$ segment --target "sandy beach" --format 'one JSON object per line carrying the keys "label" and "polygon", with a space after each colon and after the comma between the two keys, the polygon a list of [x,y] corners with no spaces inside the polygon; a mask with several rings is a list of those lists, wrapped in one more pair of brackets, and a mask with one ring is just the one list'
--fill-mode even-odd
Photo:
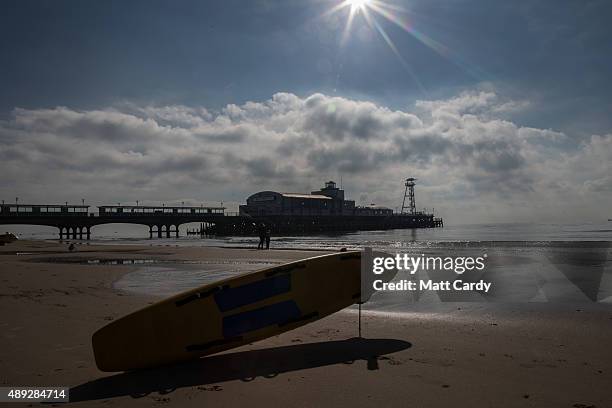
{"label": "sandy beach", "polygon": [[266,262],[279,263],[314,256],[319,252],[307,251],[107,245],[80,245],[75,253],[67,253],[65,245],[44,241],[22,241],[0,247],[0,328],[0,385],[5,386],[70,386],[72,405],[79,406],[226,406],[351,406],[444,407],[448,406],[495,407],[612,407],[612,351],[612,308],[553,308],[540,304],[500,313],[454,312],[451,317],[440,313],[364,314],[362,339],[357,339],[356,313],[349,309],[306,326],[251,345],[184,364],[145,371],[128,373],[102,373],[96,368],[91,348],[91,333],[110,321],[155,301],[160,298],[116,290],[112,285],[122,276],[137,269],[138,265],[94,265],[52,262],[55,258],[189,260],[194,261],[248,263]]}

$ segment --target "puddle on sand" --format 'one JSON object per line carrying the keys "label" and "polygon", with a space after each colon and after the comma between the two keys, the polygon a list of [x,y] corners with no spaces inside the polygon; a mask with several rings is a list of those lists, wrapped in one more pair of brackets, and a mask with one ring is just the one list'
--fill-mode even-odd
{"label": "puddle on sand", "polygon": [[160,262],[152,259],[96,259],[92,260],[88,260],[79,263],[93,265],[133,265],[152,264]]}
{"label": "puddle on sand", "polygon": [[221,264],[234,265],[260,265],[263,267],[282,263],[279,261],[243,260],[231,260],[227,261],[221,260],[186,260],[164,259],[138,259],[104,258],[96,259],[76,257],[55,257],[53,258],[38,258],[30,260],[30,262],[43,263],[81,264],[82,265],[150,265],[154,264],[177,265],[217,265]]}
{"label": "puddle on sand", "polygon": [[93,265],[143,265],[163,263],[167,264],[170,263],[174,264],[189,263],[198,263],[194,261],[171,260],[149,259],[138,259],[104,258],[96,259],[77,257],[55,257],[51,258],[41,258],[31,259],[30,262],[41,263],[53,263],[70,264]]}
{"label": "puddle on sand", "polygon": [[137,270],[126,274],[113,284],[114,288],[130,292],[163,297],[169,296],[207,284],[247,272],[259,270],[280,264],[284,261],[256,260],[251,259],[217,260],[181,260],[142,258],[132,259],[110,258],[58,257],[33,259],[29,262],[92,265],[115,265],[136,266]]}
{"label": "puddle on sand", "polygon": [[112,285],[115,289],[142,294],[163,297],[171,296],[197,287],[244,273],[261,269],[268,265],[252,264],[245,264],[231,266],[220,264],[211,264],[204,267],[186,266],[164,267],[160,266],[148,267],[143,267],[136,271],[126,274]]}

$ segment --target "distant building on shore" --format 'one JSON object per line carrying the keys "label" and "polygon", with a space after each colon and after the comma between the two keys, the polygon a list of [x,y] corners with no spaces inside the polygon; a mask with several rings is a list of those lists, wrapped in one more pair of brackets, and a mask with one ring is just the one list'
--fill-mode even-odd
{"label": "distant building on shore", "polygon": [[264,191],[256,193],[247,198],[247,204],[239,207],[240,214],[254,216],[271,216],[294,215],[317,216],[331,215],[342,216],[389,216],[393,214],[393,210],[389,208],[376,206],[356,206],[354,200],[344,200],[344,190],[337,187],[335,181],[328,181],[323,188],[317,191],[313,191],[309,194],[301,193],[285,193],[270,191]]}

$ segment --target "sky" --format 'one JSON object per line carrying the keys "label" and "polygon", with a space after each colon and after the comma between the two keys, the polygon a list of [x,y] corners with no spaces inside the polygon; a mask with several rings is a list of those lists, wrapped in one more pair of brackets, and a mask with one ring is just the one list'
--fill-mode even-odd
{"label": "sky", "polygon": [[612,3],[605,0],[498,1],[484,0],[370,0],[360,6],[340,0],[108,1],[4,0],[0,17],[0,170],[0,199],[30,203],[82,201],[95,205],[118,203],[222,203],[234,207],[259,190],[306,192],[318,189],[327,179],[341,180],[347,196],[361,203],[400,207],[405,177],[417,177],[417,207],[434,208],[450,224],[481,222],[600,222],[612,217],[612,27]]}

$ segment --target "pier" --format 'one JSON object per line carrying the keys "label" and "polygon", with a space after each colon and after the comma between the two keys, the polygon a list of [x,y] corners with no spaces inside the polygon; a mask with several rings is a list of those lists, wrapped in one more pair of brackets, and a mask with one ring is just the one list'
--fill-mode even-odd
{"label": "pier", "polygon": [[228,221],[224,207],[184,206],[99,206],[97,212],[90,212],[90,206],[86,205],[26,204],[0,204],[0,225],[14,224],[21,225],[34,225],[49,226],[59,228],[59,239],[91,239],[91,228],[97,225],[116,223],[145,225],[149,227],[149,238],[158,237],[179,237],[179,226],[186,223],[197,222],[208,224],[219,223],[222,218]]}
{"label": "pier", "polygon": [[[145,225],[149,227],[149,238],[179,238],[179,226],[189,223],[199,223],[199,229],[187,231],[187,235],[198,235],[202,237],[213,235],[226,236],[242,236],[257,235],[262,223],[276,235],[341,233],[365,230],[381,230],[443,227],[443,220],[427,212],[395,213],[389,209],[374,206],[349,208],[338,206],[338,210],[320,196],[313,196],[317,200],[321,200],[325,208],[320,211],[313,207],[313,198],[305,195],[285,195],[290,199],[296,201],[295,206],[281,212],[267,211],[267,207],[258,206],[253,209],[248,206],[241,206],[240,213],[227,213],[225,207],[205,206],[175,206],[113,205],[99,206],[93,211],[89,205],[53,204],[0,204],[0,225],[34,225],[58,227],[60,239],[91,240],[91,228],[98,225],[118,223]],[[246,202],[267,203],[271,201],[256,201],[258,195],[254,195]]]}

